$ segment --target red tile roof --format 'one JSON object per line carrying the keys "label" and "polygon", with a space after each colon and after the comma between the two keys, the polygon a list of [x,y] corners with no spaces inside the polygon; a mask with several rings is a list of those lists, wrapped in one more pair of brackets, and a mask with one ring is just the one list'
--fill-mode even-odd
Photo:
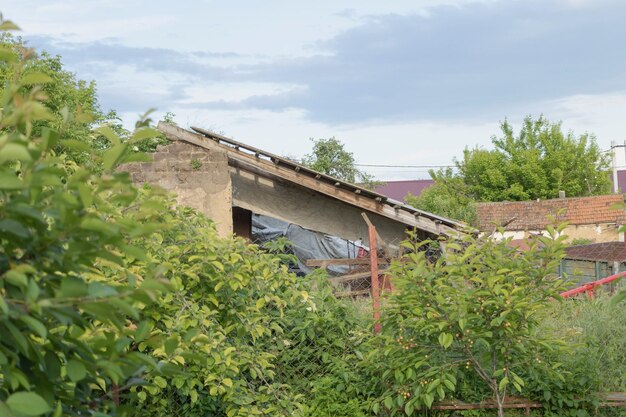
{"label": "red tile roof", "polygon": [[550,200],[515,202],[481,203],[477,205],[478,228],[484,231],[491,230],[496,226],[505,225],[504,229],[509,231],[522,230],[544,230],[546,226],[555,222],[549,220],[547,216],[554,216],[556,223],[566,221],[572,225],[579,225],[608,223],[623,224],[625,219],[625,212],[623,208],[613,208],[616,204],[624,202],[624,196],[620,194],[573,198],[554,199]]}

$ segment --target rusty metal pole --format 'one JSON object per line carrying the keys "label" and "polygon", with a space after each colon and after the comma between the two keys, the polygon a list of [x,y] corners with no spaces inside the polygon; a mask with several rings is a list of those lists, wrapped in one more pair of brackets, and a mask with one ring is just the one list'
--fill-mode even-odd
{"label": "rusty metal pole", "polygon": [[369,233],[370,258],[371,274],[371,294],[373,305],[374,333],[378,333],[381,331],[380,316],[380,294],[379,281],[378,256],[376,230],[374,226],[370,225],[368,229]]}

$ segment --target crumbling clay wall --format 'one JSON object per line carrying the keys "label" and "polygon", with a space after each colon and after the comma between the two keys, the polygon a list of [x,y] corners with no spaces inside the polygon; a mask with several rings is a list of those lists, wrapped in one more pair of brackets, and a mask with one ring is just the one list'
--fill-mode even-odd
{"label": "crumbling clay wall", "polygon": [[219,149],[208,150],[183,142],[177,141],[165,146],[159,146],[156,153],[150,154],[154,162],[132,163],[122,166],[120,170],[129,172],[134,183],[139,184],[147,183],[160,186],[176,194],[177,203],[197,209],[215,222],[218,231],[221,236],[226,236],[232,233],[232,187],[226,152]]}

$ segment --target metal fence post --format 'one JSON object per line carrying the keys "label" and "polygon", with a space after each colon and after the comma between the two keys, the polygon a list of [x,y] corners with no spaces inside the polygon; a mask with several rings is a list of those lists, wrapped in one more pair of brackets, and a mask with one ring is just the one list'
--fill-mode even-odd
{"label": "metal fence post", "polygon": [[371,293],[373,304],[374,332],[378,334],[381,330],[380,317],[380,291],[379,284],[378,255],[376,231],[375,226],[371,225],[368,227],[369,235],[370,256],[371,276]]}

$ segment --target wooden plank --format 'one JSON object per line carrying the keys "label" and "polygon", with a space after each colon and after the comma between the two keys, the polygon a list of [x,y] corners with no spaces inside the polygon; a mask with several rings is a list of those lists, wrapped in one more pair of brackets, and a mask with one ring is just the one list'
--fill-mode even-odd
{"label": "wooden plank", "polygon": [[[466,403],[454,400],[449,401],[443,401],[432,406],[431,408],[437,410],[461,410],[484,409],[491,409],[498,408],[497,402],[489,400],[478,403]],[[514,398],[506,400],[502,408],[512,409],[535,408],[542,408],[543,404],[536,402],[532,402],[522,398],[514,397]]]}
{"label": "wooden plank", "polygon": [[[454,400],[444,401],[434,404],[431,408],[435,410],[460,410],[483,409],[494,409],[498,407],[495,401],[485,401],[478,403],[466,403]],[[601,399],[599,406],[602,407],[626,407],[626,393],[622,392],[612,392],[610,393],[602,393],[598,394]],[[528,401],[522,398],[512,398],[514,399],[505,401],[504,408],[508,409],[513,408],[521,409],[524,408],[543,408],[543,403]]]}
{"label": "wooden plank", "polygon": [[[344,275],[336,277],[330,277],[329,280],[333,283],[342,283],[352,281],[354,280],[367,278],[371,276],[371,272],[370,271],[366,271],[364,272]],[[383,272],[385,271],[380,271]]]}
{"label": "wooden plank", "polygon": [[[389,247],[385,241],[381,238],[380,234],[376,231],[376,236],[378,244],[379,243],[383,250],[385,255],[390,255],[390,252]],[[365,212],[362,212],[361,214],[368,227],[374,227],[373,223],[371,221]]]}
{"label": "wooden plank", "polygon": [[336,298],[337,297],[348,297],[364,295],[369,295],[371,290],[367,289],[366,290],[348,291],[335,293]]}
{"label": "wooden plank", "polygon": [[[337,258],[335,259],[310,259],[305,261],[305,265],[311,267],[325,267],[333,265],[370,265],[370,258]],[[389,260],[382,258],[378,258],[378,264],[382,264],[384,265],[391,264]]]}

